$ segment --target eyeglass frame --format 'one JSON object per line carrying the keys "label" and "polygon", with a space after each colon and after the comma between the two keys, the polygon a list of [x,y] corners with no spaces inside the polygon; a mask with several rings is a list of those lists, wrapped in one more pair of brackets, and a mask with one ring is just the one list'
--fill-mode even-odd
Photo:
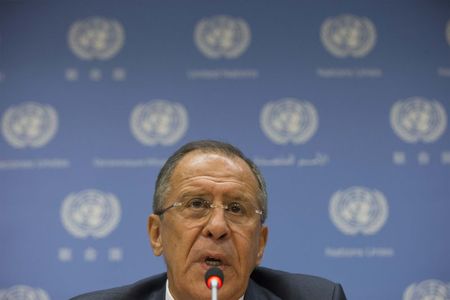
{"label": "eyeglass frame", "polygon": [[[187,202],[193,200],[191,199],[187,199],[184,201],[177,201],[165,208],[163,208],[159,210],[155,210],[154,213],[156,215],[161,216],[166,212],[172,208],[176,207],[180,207]],[[211,201],[199,198],[197,199],[203,200],[203,202],[208,204],[208,212],[205,216],[210,214],[211,213],[213,208],[221,208],[228,212],[229,208],[229,204],[215,204]],[[252,203],[248,202],[252,207],[257,215],[259,215],[261,223],[263,223],[264,211],[264,210],[256,208]]]}

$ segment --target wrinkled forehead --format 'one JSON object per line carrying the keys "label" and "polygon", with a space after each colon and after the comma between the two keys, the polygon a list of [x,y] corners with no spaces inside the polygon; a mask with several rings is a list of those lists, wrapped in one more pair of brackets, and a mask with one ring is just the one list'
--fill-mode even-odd
{"label": "wrinkled forehead", "polygon": [[206,152],[195,150],[185,155],[178,163],[174,170],[170,180],[171,186],[183,180],[188,180],[192,178],[207,178],[221,180],[232,180],[239,181],[248,185],[256,192],[258,184],[255,176],[246,162],[239,157],[216,152]]}

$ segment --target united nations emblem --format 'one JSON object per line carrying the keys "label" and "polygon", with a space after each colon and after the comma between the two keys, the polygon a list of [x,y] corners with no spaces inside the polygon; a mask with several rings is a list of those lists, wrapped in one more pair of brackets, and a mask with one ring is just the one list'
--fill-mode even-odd
{"label": "united nations emblem", "polygon": [[307,142],[315,133],[318,127],[318,115],[314,106],[310,102],[299,100],[292,98],[284,98],[273,102],[267,103],[263,108],[260,115],[260,125],[263,131],[270,140],[277,144],[286,144],[290,142],[294,144],[302,144]]}
{"label": "united nations emblem", "polygon": [[121,217],[121,210],[119,201],[114,195],[93,189],[89,190],[85,190],[75,194],[69,194],[64,200],[61,209],[61,216],[63,225],[69,233],[78,238],[86,238],[90,236],[94,238],[101,238],[105,237],[113,231],[117,226]]}
{"label": "united nations emblem", "polygon": [[195,42],[199,50],[207,57],[211,59],[218,59],[223,57],[229,59],[233,59],[239,57],[248,47],[250,43],[251,37],[250,29],[246,21],[241,18],[235,18],[223,15],[220,15],[202,19],[198,22],[195,28],[194,35]]}
{"label": "united nations emblem", "polygon": [[123,46],[125,38],[123,26],[116,20],[99,17],[91,17],[86,19],[77,21],[73,23],[69,30],[68,37],[68,43],[70,48],[77,57],[84,60],[90,60],[94,59],[105,60],[110,59],[118,53]]}
{"label": "united nations emblem", "polygon": [[43,290],[38,288],[34,288],[24,285],[17,285],[0,291],[0,300],[50,300],[49,295]]}
{"label": "united nations emblem", "polygon": [[446,285],[443,281],[433,279],[429,279],[421,282],[417,284],[414,283],[407,287],[403,295],[403,300],[450,300],[450,283]]}
{"label": "united nations emblem", "polygon": [[359,58],[367,55],[373,48],[376,42],[376,30],[374,25],[368,18],[349,15],[342,15],[332,18],[327,18],[323,23],[321,27],[321,40],[326,49],[333,55],[339,58],[344,58],[349,56]]}
{"label": "united nations emblem", "polygon": [[13,106],[7,109],[2,118],[2,132],[5,139],[13,148],[23,148],[27,147],[38,148],[44,146],[53,138],[57,131],[58,125],[58,116],[56,110],[49,105],[46,105],[33,102],[28,102],[17,106]]}
{"label": "united nations emblem", "polygon": [[376,190],[371,190],[364,187],[359,187],[355,186],[342,191],[338,191],[332,195],[329,205],[329,214],[332,221],[339,230],[345,234],[350,235],[355,235],[359,233],[366,235],[372,235],[379,231],[386,221],[388,216],[388,206],[387,201],[383,194]]}
{"label": "united nations emblem", "polygon": [[133,134],[138,141],[145,145],[153,146],[158,144],[165,145],[172,145],[182,138],[187,130],[188,126],[188,116],[187,111],[183,105],[163,100],[155,100],[147,103],[137,105],[132,111],[130,119],[130,127]]}
{"label": "united nations emblem", "polygon": [[413,97],[405,100],[399,100],[391,107],[390,118],[391,125],[395,133],[404,141],[410,143],[416,143],[421,141],[427,143],[435,142],[445,131],[447,124],[447,115],[443,106],[438,102],[434,100],[430,101],[424,98],[417,97]]}

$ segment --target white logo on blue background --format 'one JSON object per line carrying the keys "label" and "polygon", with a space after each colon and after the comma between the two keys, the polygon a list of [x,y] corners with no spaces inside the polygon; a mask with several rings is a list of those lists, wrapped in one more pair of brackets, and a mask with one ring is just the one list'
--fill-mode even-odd
{"label": "white logo on blue background", "polygon": [[86,19],[77,21],[73,23],[69,30],[68,37],[68,42],[69,46],[75,55],[81,59],[86,60],[90,60],[94,59],[105,60],[110,59],[118,53],[124,45],[125,35],[123,27],[119,22],[113,19],[108,19],[100,17],[91,17]]}
{"label": "white logo on blue background", "polygon": [[424,98],[415,97],[404,100],[397,101],[391,108],[390,117],[391,125],[395,133],[404,141],[410,143],[424,142],[429,143],[436,141],[445,131],[447,124],[447,115],[443,106],[438,102],[434,100],[428,100]]}
{"label": "white logo on blue background", "polygon": [[56,134],[58,126],[58,116],[56,110],[49,105],[46,105],[33,102],[28,102],[17,106],[13,106],[7,109],[2,118],[2,132],[5,139],[13,148],[23,148],[28,147],[37,148],[45,146],[54,136]]}
{"label": "white logo on blue background", "polygon": [[85,238],[90,237],[97,238],[101,238],[105,237],[115,229],[119,223],[121,216],[121,207],[118,199],[112,194],[93,189],[89,189],[76,193],[69,194],[64,200],[61,209],[61,214],[62,222],[65,228],[69,233],[78,238]]}
{"label": "white logo on blue background", "polygon": [[333,55],[339,58],[344,58],[349,56],[357,58],[364,57],[371,51],[375,44],[377,36],[374,24],[367,17],[359,17],[347,14],[331,18],[327,18],[323,23],[321,27],[321,40],[326,49]]}
{"label": "white logo on blue background", "polygon": [[284,98],[273,102],[268,102],[263,108],[260,115],[260,124],[263,131],[270,140],[277,144],[286,144],[290,142],[294,144],[302,144],[307,142],[315,133],[318,127],[318,115],[316,109],[311,103],[293,98]]}
{"label": "white logo on blue background", "polygon": [[433,279],[429,279],[421,282],[417,284],[414,283],[407,287],[403,295],[403,300],[450,300],[450,283],[446,285],[443,281]]}
{"label": "white logo on blue background", "polygon": [[0,290],[0,300],[50,300],[50,298],[46,291],[39,288],[34,288],[24,285],[17,285],[11,287],[7,289]]}
{"label": "white logo on blue background", "polygon": [[329,214],[332,221],[339,230],[345,234],[350,235],[355,235],[359,233],[365,235],[372,235],[379,231],[385,223],[388,217],[388,204],[386,198],[380,191],[356,186],[344,190],[340,190],[333,194],[329,204]]}
{"label": "white logo on blue background", "polygon": [[230,16],[220,15],[202,19],[198,22],[195,28],[194,36],[195,42],[199,50],[207,57],[213,59],[225,58],[232,59],[239,57],[249,46],[251,38],[251,34],[249,26],[245,20],[241,18],[235,18]]}
{"label": "white logo on blue background", "polygon": [[186,132],[188,127],[188,113],[184,106],[179,103],[171,102],[164,100],[155,100],[150,102],[142,104],[138,104],[132,111],[130,119],[130,127],[133,134],[138,141],[145,145],[153,146],[158,144],[165,145],[172,145],[182,138]]}

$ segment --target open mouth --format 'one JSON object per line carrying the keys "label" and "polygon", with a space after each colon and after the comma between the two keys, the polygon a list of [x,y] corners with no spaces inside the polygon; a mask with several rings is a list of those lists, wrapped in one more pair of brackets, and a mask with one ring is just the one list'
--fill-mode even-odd
{"label": "open mouth", "polygon": [[222,265],[222,260],[217,258],[211,257],[206,257],[205,259],[205,263],[209,266],[213,267],[217,267]]}

